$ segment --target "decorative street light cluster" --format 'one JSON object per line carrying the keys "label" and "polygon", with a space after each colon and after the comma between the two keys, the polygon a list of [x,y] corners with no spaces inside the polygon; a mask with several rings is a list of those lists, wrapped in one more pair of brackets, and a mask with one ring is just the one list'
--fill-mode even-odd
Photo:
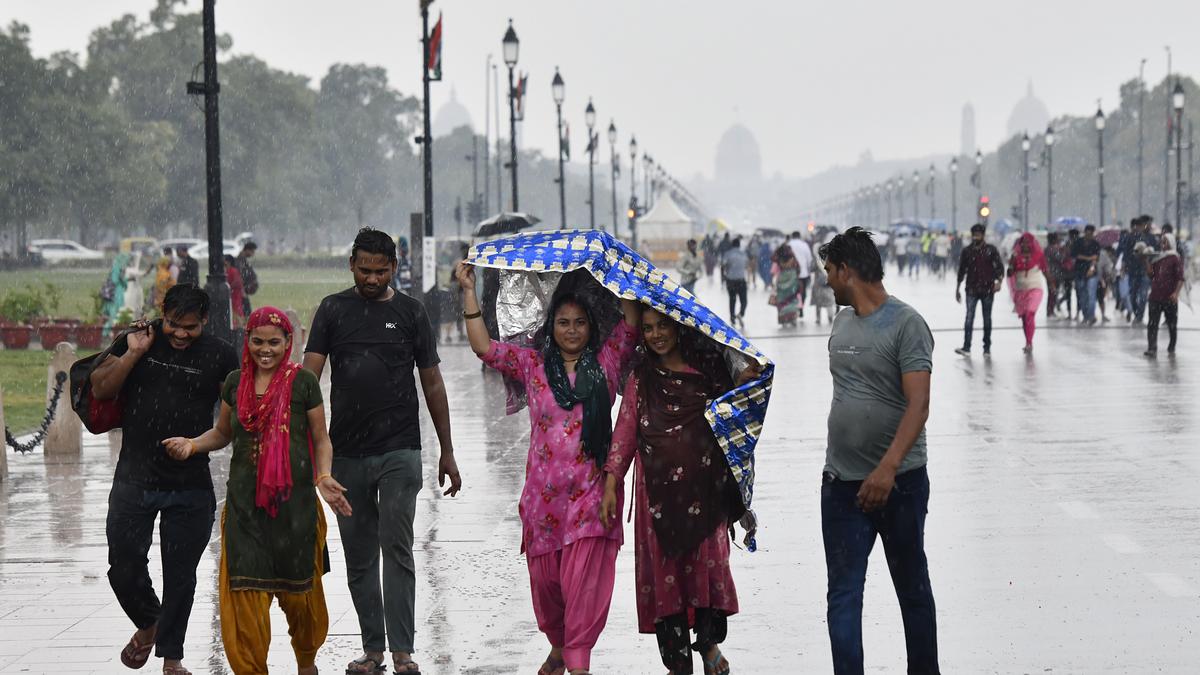
{"label": "decorative street light cluster", "polygon": [[[502,41],[504,61],[509,71],[510,160],[505,166],[510,169],[512,184],[512,211],[519,211],[518,168],[518,155],[516,139],[516,123],[524,117],[517,112],[517,105],[524,92],[518,91],[514,71],[519,55],[519,41],[510,19]],[[551,88],[556,109],[558,140],[558,183],[560,203],[560,225],[566,228],[565,164],[569,150],[562,114],[562,107],[565,101],[565,81],[556,66]],[[595,129],[597,116],[593,100],[589,98],[584,113],[588,136],[587,152],[588,158],[588,187],[589,227],[596,228],[594,170],[599,149],[599,138]],[[618,137],[615,122],[610,119],[607,131],[607,139],[610,147],[612,204],[611,208],[612,230],[615,235],[618,230],[617,181],[620,171],[619,156],[616,151]],[[643,210],[639,205],[636,194],[637,186],[636,177],[637,141],[631,136],[630,147],[630,193],[629,220],[632,240],[636,243],[636,218]],[[643,154],[643,175],[645,182],[645,197],[648,206],[652,201],[655,186],[661,182],[661,166],[656,169],[652,157]]]}

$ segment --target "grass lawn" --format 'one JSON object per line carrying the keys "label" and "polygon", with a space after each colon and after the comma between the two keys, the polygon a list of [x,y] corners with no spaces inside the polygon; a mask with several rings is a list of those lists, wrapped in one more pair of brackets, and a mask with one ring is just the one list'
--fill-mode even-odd
{"label": "grass lawn", "polygon": [[[279,268],[257,269],[261,289],[251,299],[254,306],[272,305],[285,309],[297,309],[304,324],[308,324],[316,307],[324,296],[350,287],[353,283],[349,270],[344,267],[335,268],[289,269]],[[31,284],[39,285],[48,282],[58,285],[63,291],[63,299],[57,314],[64,317],[82,318],[90,315],[93,307],[92,294],[99,289],[108,273],[107,268],[43,268],[36,270],[0,271],[0,294],[9,289]]]}
{"label": "grass lawn", "polygon": [[[16,433],[34,430],[44,414],[46,373],[50,353],[38,349],[11,351],[0,349],[0,385],[3,389],[3,400],[6,424]],[[291,269],[273,268],[258,270],[260,289],[251,299],[254,306],[272,305],[285,309],[296,309],[304,325],[309,325],[313,313],[323,297],[352,286],[353,281],[348,268]],[[93,304],[91,294],[97,290],[108,273],[107,269],[43,268],[38,270],[0,271],[0,295],[11,288],[18,288],[26,284],[54,283],[63,289],[63,299],[57,314],[64,317],[84,317],[90,314]],[[40,345],[35,335],[32,346]]]}

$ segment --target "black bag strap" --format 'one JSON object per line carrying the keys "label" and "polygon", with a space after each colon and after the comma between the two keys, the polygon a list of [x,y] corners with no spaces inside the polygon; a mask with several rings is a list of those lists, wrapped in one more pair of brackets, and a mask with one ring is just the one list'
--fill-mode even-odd
{"label": "black bag strap", "polygon": [[70,368],[71,384],[71,406],[77,413],[88,404],[86,400],[90,395],[91,387],[90,381],[93,373],[100,363],[110,356],[116,347],[131,334],[149,328],[153,329],[154,322],[136,322],[117,335],[106,349],[96,354],[85,357],[74,362]]}

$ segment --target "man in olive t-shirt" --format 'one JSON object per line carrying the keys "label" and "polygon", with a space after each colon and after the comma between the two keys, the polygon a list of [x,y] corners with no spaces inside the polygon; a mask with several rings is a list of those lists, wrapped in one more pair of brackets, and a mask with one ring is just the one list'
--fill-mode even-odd
{"label": "man in olive t-shirt", "polygon": [[836,675],[863,674],[862,620],[863,595],[868,558],[877,536],[881,538],[903,617],[909,674],[938,674],[935,608],[924,550],[924,525],[929,495],[924,427],[928,414],[933,338],[923,318],[910,306],[888,295],[882,283],[883,269],[880,255],[869,233],[854,226],[819,249],[837,304],[849,307],[835,317],[829,342],[830,368],[834,383],[826,461],[821,491],[822,527],[828,574],[827,620]]}

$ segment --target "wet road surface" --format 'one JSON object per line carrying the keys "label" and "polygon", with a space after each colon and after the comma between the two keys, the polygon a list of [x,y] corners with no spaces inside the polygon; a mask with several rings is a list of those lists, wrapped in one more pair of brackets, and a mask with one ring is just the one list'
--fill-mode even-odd
{"label": "wet road surface", "polygon": [[[962,307],[953,303],[953,281],[889,279],[889,290],[924,313],[937,339],[928,437],[932,488],[926,542],[938,612],[942,669],[948,673],[1055,673],[1194,672],[1200,648],[1200,510],[1194,486],[1200,477],[1200,404],[1195,383],[1200,375],[1199,320],[1182,307],[1179,355],[1147,362],[1143,330],[1113,325],[1085,330],[1060,321],[1038,331],[1034,355],[1022,355],[1023,336],[1006,296],[996,298],[993,356],[982,358],[978,323],[973,358],[959,357]],[[424,414],[426,489],[420,494],[417,519],[418,611],[417,658],[426,674],[534,673],[548,650],[533,617],[516,510],[528,441],[527,415],[504,416],[500,380],[459,343],[441,347],[464,491],[454,500],[435,490],[437,444]],[[831,671],[824,615],[825,571],[819,521],[819,484],[831,387],[824,339],[828,326],[778,329],[762,288],[752,291],[748,334],[778,365],[772,404],[759,450],[755,508],[761,523],[757,554],[734,549],[732,561],[743,613],[732,618],[724,650],[736,672],[791,673]],[[115,457],[107,437],[88,437],[81,458],[10,455],[10,477],[0,485],[0,672],[126,672],[116,657],[133,630],[108,587],[104,522]],[[621,551],[611,617],[592,658],[596,673],[662,673],[653,637],[636,634],[632,544]],[[878,545],[868,575],[864,614],[864,640],[869,673],[904,672],[904,629]],[[227,673],[216,617],[217,535],[217,529],[198,570],[199,583],[186,645],[185,664],[196,673]],[[358,629],[346,585],[336,521],[331,516],[329,545],[335,569],[324,579],[331,616],[330,637],[317,659],[322,671],[339,673],[359,651]],[[283,615],[274,608],[271,670],[295,672]],[[728,304],[714,282],[701,280],[699,294],[724,313]],[[217,453],[212,465],[221,500],[228,454]],[[159,580],[157,542],[151,553],[152,576]],[[153,658],[144,672],[161,667]]]}

